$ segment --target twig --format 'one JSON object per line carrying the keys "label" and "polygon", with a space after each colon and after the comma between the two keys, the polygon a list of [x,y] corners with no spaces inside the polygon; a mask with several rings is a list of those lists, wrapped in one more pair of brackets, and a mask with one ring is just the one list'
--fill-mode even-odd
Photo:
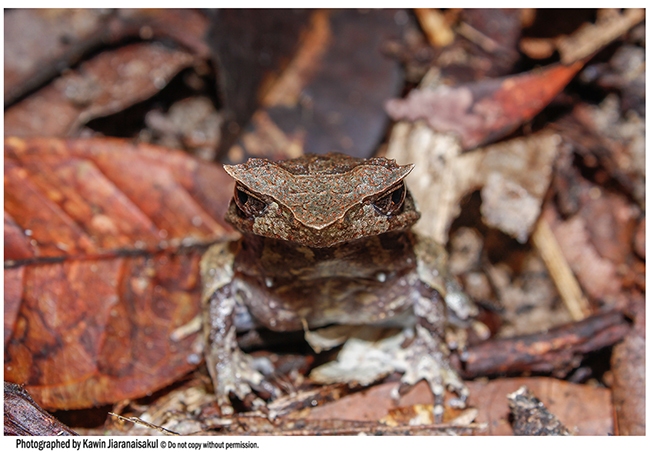
{"label": "twig", "polygon": [[478,30],[465,22],[459,24],[457,29],[457,33],[472,42],[479,46],[480,48],[489,53],[494,53],[499,49],[500,45],[495,41]]}
{"label": "twig", "polygon": [[145,421],[137,417],[125,417],[115,413],[109,412],[108,414],[117,418],[123,421],[141,425],[158,431],[166,434],[175,436],[179,436],[179,433],[163,428],[165,427],[155,425]]}
{"label": "twig", "polygon": [[454,34],[443,14],[439,10],[426,8],[416,8],[414,11],[420,25],[430,44],[435,47],[443,47],[452,43],[454,39]]}
{"label": "twig", "polygon": [[563,301],[574,320],[578,321],[583,319],[591,314],[591,310],[587,300],[582,292],[578,282],[568,264],[556,239],[546,220],[540,218],[534,231],[532,237],[532,241],[539,252],[554,282]]}

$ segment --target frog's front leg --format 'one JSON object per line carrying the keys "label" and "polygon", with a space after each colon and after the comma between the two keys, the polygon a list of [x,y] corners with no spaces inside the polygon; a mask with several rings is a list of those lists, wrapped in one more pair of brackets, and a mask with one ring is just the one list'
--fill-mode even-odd
{"label": "frog's front leg", "polygon": [[203,323],[205,341],[205,359],[213,384],[218,403],[224,415],[228,415],[234,412],[228,395],[233,394],[240,400],[250,399],[254,408],[261,408],[266,403],[252,393],[252,388],[260,388],[265,381],[262,374],[255,369],[253,358],[240,349],[237,342],[235,318],[236,311],[239,307],[237,297],[237,285],[233,278],[234,274],[233,266],[237,243],[221,243],[213,246],[206,252],[201,262],[201,272],[204,287],[203,296]]}
{"label": "frog's front leg", "polygon": [[449,316],[453,313],[456,318],[466,320],[476,315],[476,308],[469,298],[463,294],[458,285],[446,272],[446,253],[442,247],[432,240],[418,235],[416,239],[415,251],[417,260],[417,273],[418,281],[411,287],[415,290],[413,306],[417,321],[415,327],[415,336],[406,351],[406,368],[401,380],[404,385],[412,385],[423,379],[427,381],[434,396],[434,414],[438,423],[444,410],[443,404],[445,388],[449,388],[459,397],[452,402],[459,407],[464,407],[469,391],[463,381],[449,363],[450,352],[446,339],[450,327]]}
{"label": "frog's front leg", "polygon": [[445,331],[446,325],[444,301],[438,292],[420,282],[418,289],[418,294],[414,304],[414,311],[417,321],[415,325],[415,335],[405,351],[405,368],[401,381],[402,385],[393,395],[397,396],[405,386],[411,386],[422,380],[427,380],[434,397],[434,413],[436,422],[440,422],[444,408],[443,404],[445,388],[449,389],[459,396],[454,401],[456,406],[463,408],[469,392],[463,381],[449,363],[449,350],[445,342]]}

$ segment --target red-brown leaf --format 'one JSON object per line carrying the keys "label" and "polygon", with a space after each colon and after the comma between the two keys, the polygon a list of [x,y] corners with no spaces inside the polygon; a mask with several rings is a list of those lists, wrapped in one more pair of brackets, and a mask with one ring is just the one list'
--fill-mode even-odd
{"label": "red-brown leaf", "polygon": [[395,120],[405,120],[413,121],[424,118],[435,131],[457,133],[464,149],[470,149],[506,135],[537,114],[560,92],[582,67],[582,61],[569,66],[553,65],[543,69],[499,79],[490,79],[451,88],[443,86],[433,91],[413,90],[406,99],[394,99],[386,103],[387,113]]}
{"label": "red-brown leaf", "polygon": [[63,136],[75,134],[82,125],[94,118],[118,112],[157,93],[174,76],[181,70],[191,65],[194,59],[189,53],[179,50],[168,49],[160,45],[149,43],[137,43],[112,50],[108,50],[85,62],[76,70],[68,72],[30,96],[7,109],[5,113],[5,134],[25,137],[48,136]]}
{"label": "red-brown leaf", "polygon": [[223,237],[232,230],[223,220],[230,194],[231,180],[221,168],[188,157],[183,153],[146,145],[134,145],[119,139],[86,139],[74,140],[40,139],[24,140],[13,138],[5,140],[5,224],[10,226],[5,236],[5,261],[20,261],[27,253],[32,258],[106,255],[115,253],[153,251],[195,243],[206,243]]}
{"label": "red-brown leaf", "polygon": [[46,408],[82,408],[145,395],[178,379],[200,362],[200,338],[197,332],[179,338],[171,334],[199,315],[200,280],[198,270],[202,250],[201,246],[226,237],[232,231],[222,220],[231,192],[231,180],[221,168],[191,158],[180,152],[113,139],[62,140],[54,139],[13,140],[5,139],[5,379],[25,385],[37,402]]}
{"label": "red-brown leaf", "polygon": [[[524,378],[502,379],[487,382],[473,381],[467,382],[470,390],[469,406],[478,408],[478,416],[474,422],[486,424],[486,429],[478,433],[485,435],[512,435],[512,428],[508,419],[509,411],[506,395],[524,385],[528,386],[545,405],[553,413],[573,432],[579,435],[605,435],[613,433],[611,392],[607,389],[569,383],[551,378]],[[378,420],[387,415],[396,405],[390,394],[393,389],[398,383],[393,382],[375,386],[333,402],[312,409],[307,416],[307,420],[328,419],[340,419],[366,421]],[[432,404],[433,400],[430,389],[424,381],[416,385],[398,401],[396,406],[405,407],[416,404]]]}

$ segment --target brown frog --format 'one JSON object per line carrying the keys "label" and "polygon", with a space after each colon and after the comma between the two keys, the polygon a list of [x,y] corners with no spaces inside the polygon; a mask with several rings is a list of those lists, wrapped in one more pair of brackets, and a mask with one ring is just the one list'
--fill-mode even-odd
{"label": "brown frog", "polygon": [[[443,249],[432,241],[415,234],[409,229],[420,217],[404,181],[413,165],[402,166],[383,158],[359,159],[340,154],[310,155],[280,162],[254,158],[243,164],[224,167],[236,181],[235,192],[226,217],[243,235],[238,241],[213,245],[206,253],[200,266],[204,285],[204,328],[206,336],[206,359],[218,401],[224,414],[232,413],[229,394],[241,399],[253,397],[252,389],[264,389],[277,396],[278,390],[267,381],[250,356],[237,347],[236,329],[263,326],[275,331],[310,331],[333,324],[356,325],[400,325],[410,338],[402,344],[403,358],[395,370],[403,372],[402,383],[407,386],[425,379],[434,393],[436,418],[441,415],[445,386],[457,394],[456,404],[462,406],[468,395],[467,387],[448,363],[449,348],[444,338],[452,319],[461,323],[474,315],[475,308],[443,270],[446,256]],[[254,405],[265,403],[254,396]]]}

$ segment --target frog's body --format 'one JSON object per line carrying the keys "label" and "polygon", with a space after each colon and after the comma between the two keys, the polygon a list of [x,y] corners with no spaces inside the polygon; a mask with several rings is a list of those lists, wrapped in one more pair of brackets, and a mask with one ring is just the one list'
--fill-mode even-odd
{"label": "frog's body", "polygon": [[238,183],[226,218],[244,235],[238,242],[218,244],[208,250],[201,265],[204,282],[205,328],[208,343],[206,358],[220,404],[229,411],[229,393],[242,398],[264,383],[264,377],[252,367],[252,359],[238,348],[235,334],[238,325],[263,326],[276,331],[310,330],[333,324],[359,325],[396,323],[415,330],[414,340],[408,346],[410,359],[402,381],[411,385],[423,378],[429,382],[439,405],[446,384],[464,400],[468,393],[462,381],[448,365],[448,351],[444,339],[446,323],[444,296],[454,299],[455,315],[466,318],[473,308],[451,279],[444,277],[444,250],[429,240],[418,237],[409,230],[419,217],[411,197],[403,182],[412,166],[400,166],[387,159],[357,159],[338,154],[309,156],[278,163],[257,159],[244,164],[225,167]]}

